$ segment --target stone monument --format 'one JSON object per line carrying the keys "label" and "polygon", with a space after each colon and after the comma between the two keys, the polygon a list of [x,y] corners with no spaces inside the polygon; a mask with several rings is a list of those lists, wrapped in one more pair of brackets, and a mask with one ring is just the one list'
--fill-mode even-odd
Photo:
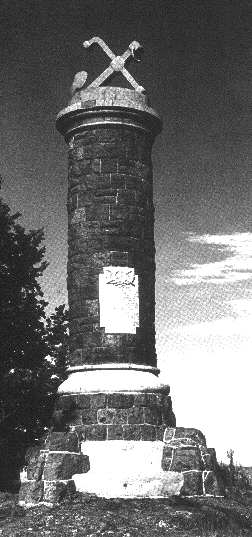
{"label": "stone monument", "polygon": [[[138,85],[125,67],[125,63],[131,60],[139,61],[144,48],[134,40],[122,56],[116,56],[99,37],[83,42],[86,49],[97,43],[110,58],[110,65],[98,78],[86,87],[87,72],[83,71],[76,75],[71,88],[69,106],[58,114],[56,125],[68,145],[69,154],[68,225],[68,283],[70,330],[70,365],[68,379],[59,387],[57,403],[53,418],[53,425],[43,449],[31,457],[26,480],[21,484],[20,503],[26,505],[41,502],[55,504],[66,494],[76,490],[105,497],[164,497],[176,494],[186,495],[221,494],[221,487],[216,475],[217,467],[214,450],[207,449],[204,434],[194,429],[176,428],[169,387],[159,382],[155,344],[155,264],[153,182],[151,151],[156,136],[161,132],[162,123],[156,112],[149,105],[143,87]],[[125,77],[133,89],[100,85],[119,72]]]}

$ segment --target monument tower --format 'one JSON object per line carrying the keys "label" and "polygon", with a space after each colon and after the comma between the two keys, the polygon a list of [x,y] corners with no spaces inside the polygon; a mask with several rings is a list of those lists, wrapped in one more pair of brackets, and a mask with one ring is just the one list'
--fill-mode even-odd
{"label": "monument tower", "polygon": [[[68,145],[68,279],[70,342],[70,365],[67,379],[59,388],[52,429],[45,445],[30,470],[30,483],[21,486],[21,498],[27,503],[34,501],[33,486],[38,489],[37,500],[52,503],[58,500],[63,491],[72,486],[83,492],[109,497],[167,496],[171,494],[204,494],[204,479],[211,474],[212,486],[217,490],[214,478],[213,458],[206,447],[204,436],[198,430],[177,428],[168,386],[159,382],[155,345],[155,264],[153,182],[151,151],[156,136],[161,132],[162,123],[156,112],[149,106],[143,87],[138,85],[124,65],[130,60],[139,61],[143,50],[139,42],[133,41],[123,55],[117,57],[99,37],[83,42],[86,49],[95,44],[101,46],[110,59],[110,66],[95,80],[86,87],[87,72],[76,74],[71,90],[71,98],[68,106],[58,114],[56,125]],[[101,85],[117,73],[122,73],[133,89]]]}

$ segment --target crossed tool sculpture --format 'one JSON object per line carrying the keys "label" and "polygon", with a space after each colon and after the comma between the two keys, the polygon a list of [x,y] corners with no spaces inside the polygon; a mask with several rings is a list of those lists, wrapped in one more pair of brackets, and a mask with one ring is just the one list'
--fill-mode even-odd
{"label": "crossed tool sculpture", "polygon": [[[108,68],[87,87],[86,90],[97,88],[115,72],[121,72],[135,90],[141,93],[145,92],[145,90],[141,85],[140,87],[124,66],[126,61],[132,58],[136,61],[140,61],[139,57],[143,52],[143,48],[137,41],[133,41],[122,56],[115,56],[111,49],[107,46],[103,40],[98,37],[95,37],[90,40],[83,43],[84,47],[87,48],[91,47],[94,43],[98,43],[101,47],[111,59],[111,62]],[[76,74],[70,91],[71,97],[77,91],[83,87],[87,78],[87,72],[83,71]]]}

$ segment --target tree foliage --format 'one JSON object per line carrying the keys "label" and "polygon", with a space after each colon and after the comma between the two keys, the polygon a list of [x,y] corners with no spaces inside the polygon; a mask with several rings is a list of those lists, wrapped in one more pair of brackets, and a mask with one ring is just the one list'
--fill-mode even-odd
{"label": "tree foliage", "polygon": [[[19,213],[11,215],[9,206],[0,199],[0,482],[3,462],[6,458],[6,453],[11,450],[14,457],[21,456],[28,445],[44,434],[45,430],[50,424],[57,387],[65,376],[67,353],[67,313],[64,306],[59,306],[51,318],[46,319],[45,310],[47,304],[44,299],[39,280],[48,264],[44,259],[45,251],[43,229],[27,231],[18,223]],[[52,360],[45,359],[48,355],[52,356]]]}
{"label": "tree foliage", "polygon": [[46,336],[45,336],[48,353],[52,361],[54,372],[54,377],[58,385],[67,378],[67,366],[69,365],[68,322],[68,309],[67,311],[64,303],[55,308],[55,313],[46,319]]}

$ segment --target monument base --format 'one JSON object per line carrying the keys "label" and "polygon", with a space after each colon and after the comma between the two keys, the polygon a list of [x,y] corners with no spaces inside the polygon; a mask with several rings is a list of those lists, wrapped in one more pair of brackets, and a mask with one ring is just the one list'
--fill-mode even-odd
{"label": "monument base", "polygon": [[131,364],[109,364],[105,366],[87,366],[80,371],[72,370],[68,378],[59,388],[52,428],[42,449],[31,458],[27,471],[27,476],[20,490],[20,504],[29,506],[40,503],[57,504],[65,497],[73,494],[76,490],[84,494],[94,494],[100,497],[111,498],[141,498],[145,497],[162,498],[176,495],[185,496],[223,496],[223,488],[218,476],[218,467],[214,449],[208,449],[204,435],[196,429],[177,427],[168,385],[161,384],[151,367]]}

